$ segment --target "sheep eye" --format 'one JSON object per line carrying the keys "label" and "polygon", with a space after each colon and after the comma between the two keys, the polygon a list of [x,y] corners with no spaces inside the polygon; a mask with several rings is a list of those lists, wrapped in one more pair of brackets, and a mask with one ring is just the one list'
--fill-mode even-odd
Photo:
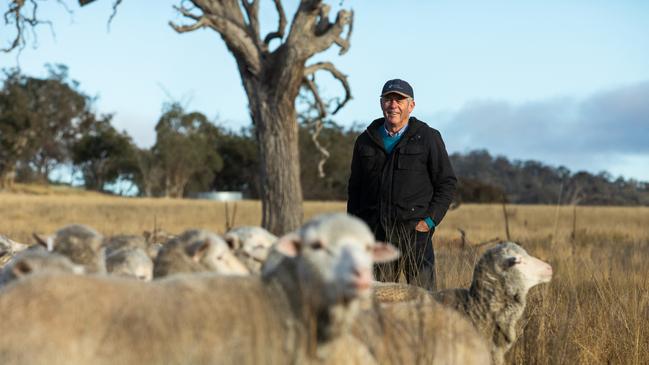
{"label": "sheep eye", "polygon": [[511,258],[507,258],[504,263],[504,268],[507,269],[508,269],[514,266],[518,263],[520,263],[520,261],[515,257],[509,257]]}
{"label": "sheep eye", "polygon": [[314,242],[311,247],[315,250],[319,250],[324,248],[324,245],[319,241],[315,242]]}

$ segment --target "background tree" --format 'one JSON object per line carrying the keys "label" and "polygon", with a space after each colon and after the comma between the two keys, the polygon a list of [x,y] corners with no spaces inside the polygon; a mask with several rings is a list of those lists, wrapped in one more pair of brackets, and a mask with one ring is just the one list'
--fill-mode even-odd
{"label": "background tree", "polygon": [[[313,95],[314,99],[319,99],[314,76],[316,72],[322,70],[328,72],[343,85],[346,97],[332,110],[333,115],[352,97],[346,77],[331,62],[321,62],[305,65],[309,59],[336,44],[340,47],[340,55],[349,50],[353,15],[351,11],[339,9],[333,22],[328,18],[332,7],[320,0],[301,0],[289,25],[281,0],[273,0],[279,19],[277,29],[263,36],[260,30],[259,14],[260,0],[180,0],[180,5],[175,8],[191,23],[184,25],[169,23],[177,32],[182,33],[207,28],[218,32],[235,59],[246,94],[258,144],[262,209],[262,225],[275,234],[280,234],[298,227],[302,219],[302,195],[298,147],[298,132],[295,103],[300,87],[305,86]],[[38,25],[37,1],[11,0],[5,15],[6,22],[15,24],[16,34],[12,42],[4,51],[10,51],[24,44],[25,27]],[[80,6],[90,3],[94,0],[79,0]],[[122,1],[114,0],[114,8]]]}
{"label": "background tree", "polygon": [[164,195],[164,170],[152,149],[148,148],[137,148],[135,152],[136,169],[133,176],[133,182],[137,187],[140,196],[151,197]]}
{"label": "background tree", "polygon": [[104,192],[107,184],[116,182],[121,178],[125,180],[132,180],[137,167],[136,160],[136,148],[131,139],[125,132],[119,133],[110,123],[111,116],[106,116],[102,119],[93,122],[87,134],[83,135],[71,148],[73,164],[80,169],[84,181],[84,185],[87,189]]}
{"label": "background tree", "polygon": [[241,191],[245,197],[257,200],[260,196],[261,187],[258,148],[253,134],[251,128],[243,129],[237,133],[230,131],[225,132],[220,135],[217,145],[218,152],[222,157],[225,168],[216,175],[211,186],[211,190],[230,191]]}
{"label": "background tree", "polygon": [[223,166],[223,162],[214,145],[216,130],[214,125],[209,122],[206,116],[198,112],[186,113],[179,104],[175,103],[167,107],[156,126],[156,142],[152,150],[162,169],[164,185],[164,196],[179,198],[184,196],[184,191],[190,179],[201,173],[206,181],[211,181],[215,171],[220,171]]}
{"label": "background tree", "polygon": [[41,182],[47,182],[49,175],[53,168],[69,160],[68,148],[83,132],[88,126],[83,122],[88,120],[92,100],[78,89],[78,83],[69,79],[67,67],[60,65],[48,67],[49,74],[47,78],[38,78],[22,75],[16,70],[6,71],[2,90],[0,96],[0,177],[1,185],[12,184],[17,165],[21,163],[31,169]]}

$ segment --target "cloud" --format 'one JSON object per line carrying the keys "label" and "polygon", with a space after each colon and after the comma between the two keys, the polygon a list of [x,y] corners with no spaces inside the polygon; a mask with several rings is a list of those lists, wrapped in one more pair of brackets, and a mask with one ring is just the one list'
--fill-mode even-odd
{"label": "cloud", "polygon": [[649,170],[644,163],[649,162],[649,80],[631,85],[597,93],[583,100],[571,98],[557,98],[514,105],[508,102],[488,100],[471,102],[455,113],[441,120],[433,120],[433,125],[439,123],[449,151],[464,151],[485,148],[494,154],[503,155],[513,159],[535,159],[554,165],[565,165],[572,170],[581,169],[592,171],[607,170],[612,173],[623,173],[628,176],[649,179],[649,173],[641,170]]}

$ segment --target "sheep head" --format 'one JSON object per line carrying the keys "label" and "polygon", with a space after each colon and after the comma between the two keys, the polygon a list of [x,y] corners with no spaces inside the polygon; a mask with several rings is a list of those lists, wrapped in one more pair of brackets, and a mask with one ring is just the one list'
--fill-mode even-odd
{"label": "sheep head", "polygon": [[338,213],[320,215],[308,222],[296,232],[280,238],[275,249],[285,255],[295,257],[298,273],[298,277],[302,282],[302,287],[308,290],[318,290],[325,295],[325,305],[341,302],[347,302],[360,297],[366,298],[370,295],[371,285],[373,279],[372,270],[374,263],[386,262],[396,259],[399,255],[399,251],[392,245],[375,241],[374,236],[367,225],[359,219],[346,214]]}

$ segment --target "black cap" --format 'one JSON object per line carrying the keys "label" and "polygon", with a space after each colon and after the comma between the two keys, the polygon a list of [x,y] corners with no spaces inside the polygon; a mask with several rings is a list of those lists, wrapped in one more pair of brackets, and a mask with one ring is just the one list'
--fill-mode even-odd
{"label": "black cap", "polygon": [[394,79],[386,82],[383,87],[381,94],[381,96],[385,96],[387,94],[392,93],[396,93],[407,97],[414,98],[414,92],[412,88],[409,83],[403,80],[399,79]]}

